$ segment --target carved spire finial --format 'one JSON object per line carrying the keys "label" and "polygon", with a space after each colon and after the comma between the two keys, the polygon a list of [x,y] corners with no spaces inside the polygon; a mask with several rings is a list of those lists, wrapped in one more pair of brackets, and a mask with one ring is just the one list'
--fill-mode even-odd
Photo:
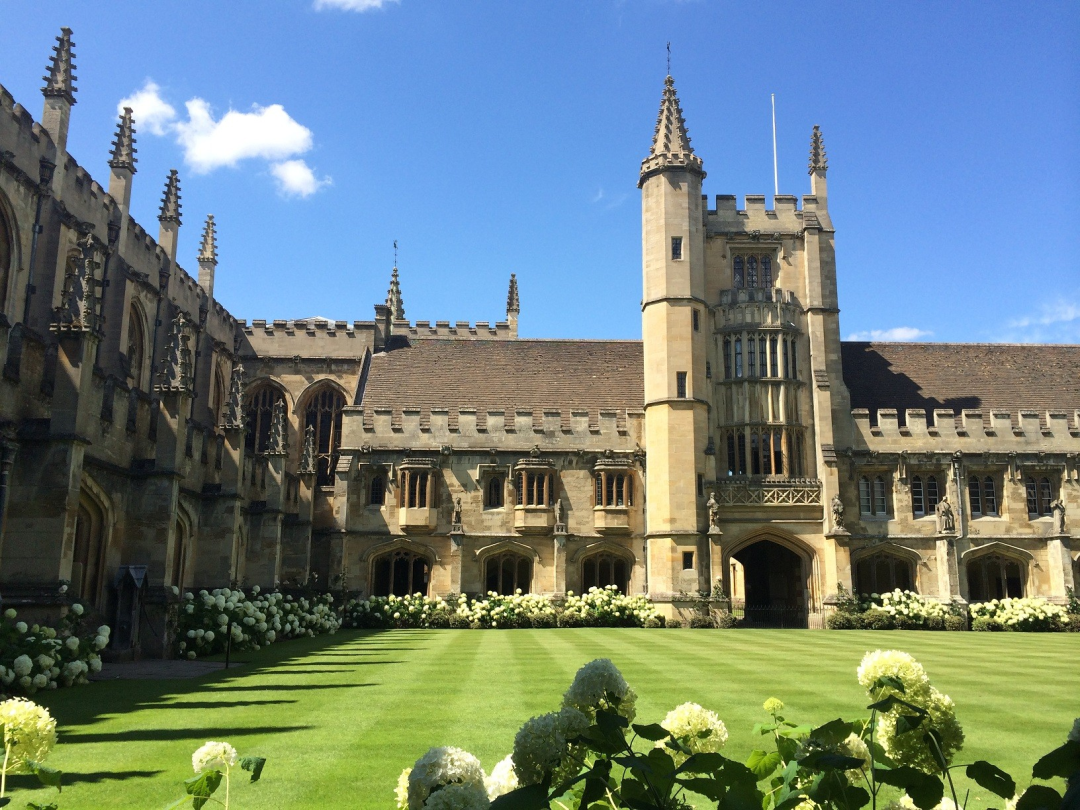
{"label": "carved spire finial", "polygon": [[171,323],[166,352],[158,372],[158,382],[154,387],[158,392],[190,393],[192,389],[192,352],[189,345],[190,337],[188,330],[189,322],[183,311],[179,310]]}
{"label": "carved spire finial", "polygon": [[300,475],[312,475],[316,472],[315,465],[315,431],[314,426],[308,425],[305,431],[304,443],[300,462],[299,471]]}
{"label": "carved spire finial", "polygon": [[403,305],[403,301],[399,279],[398,269],[396,263],[392,270],[392,275],[387,297],[386,301],[386,305],[390,310],[392,320],[403,320],[405,317],[405,311]]}
{"label": "carved spire finial", "polygon": [[162,222],[171,221],[181,225],[181,214],[180,189],[177,169],[171,169],[166,182],[158,219]]}
{"label": "carved spire finial", "polygon": [[287,439],[285,405],[283,399],[279,398],[274,403],[271,419],[269,443],[267,453],[271,455],[285,455],[287,451]]}
{"label": "carved spire finial", "polygon": [[118,169],[127,169],[133,173],[137,171],[135,167],[136,160],[135,131],[132,115],[133,111],[131,107],[125,107],[118,123],[115,139],[112,143],[113,149],[109,163],[110,167]]}
{"label": "carved spire finial", "polygon": [[202,236],[201,245],[198,257],[199,263],[208,262],[216,265],[218,261],[217,256],[216,231],[214,217],[211,213],[207,217]]}
{"label": "carved spire finial", "polygon": [[233,367],[230,382],[230,390],[222,425],[226,429],[233,429],[242,430],[244,426],[244,412],[243,407],[245,387],[245,371],[239,359]]}
{"label": "carved spire finial", "polygon": [[76,91],[75,83],[74,45],[71,39],[71,29],[64,26],[61,30],[61,35],[56,38],[57,44],[53,49],[54,53],[50,59],[48,74],[43,79],[46,84],[42,91],[46,97],[57,96],[65,98],[69,104],[77,103],[74,95]]}
{"label": "carved spire finial", "polygon": [[516,281],[516,274],[511,273],[507,301],[507,314],[514,313],[520,313],[520,304],[517,280]]}
{"label": "carved spire finial", "polygon": [[694,154],[672,76],[668,75],[666,78],[652,144],[648,155],[641,165],[641,181],[654,172],[670,166],[684,168],[704,175],[702,159]]}
{"label": "carved spire finial", "polygon": [[809,161],[809,173],[820,172],[823,174],[827,173],[828,161],[819,125],[814,125],[812,134]]}

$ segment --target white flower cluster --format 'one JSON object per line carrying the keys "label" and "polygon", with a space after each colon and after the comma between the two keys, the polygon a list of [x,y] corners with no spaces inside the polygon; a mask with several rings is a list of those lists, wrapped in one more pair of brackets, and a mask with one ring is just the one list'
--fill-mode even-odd
{"label": "white flower cluster", "polygon": [[986,619],[990,629],[999,629],[1017,631],[1060,631],[1065,629],[1067,624],[1067,613],[1064,607],[1050,603],[1040,598],[1015,598],[997,599],[971,605],[970,610],[974,629],[977,619]]}
{"label": "white flower cluster", "polygon": [[463,594],[449,601],[440,597],[428,597],[418,593],[402,597],[394,596],[350,600],[345,608],[345,622],[347,626],[359,628],[443,628],[447,627],[497,629],[567,626],[616,626],[641,627],[651,620],[650,626],[661,626],[660,615],[645,596],[627,597],[614,585],[603,588],[592,587],[584,596],[569,592],[564,602],[560,604],[550,597],[518,591],[511,596],[490,592],[481,598],[471,598]]}
{"label": "white flower cluster", "polygon": [[485,774],[478,759],[462,749],[453,747],[440,747],[431,749],[414,764],[408,775],[407,806],[409,810],[459,810],[483,810],[489,803],[485,780]]}
{"label": "white flower cluster", "polygon": [[87,635],[79,636],[80,617],[84,614],[81,605],[75,605],[69,614],[61,618],[57,628],[41,624],[28,625],[22,621],[16,621],[17,611],[7,608],[0,623],[0,684],[7,693],[18,692],[32,694],[40,690],[87,683],[87,674],[100,671],[102,663],[98,652],[109,644],[111,629],[104,624]]}
{"label": "white flower cluster", "polygon": [[[943,754],[948,762],[963,745],[964,733],[956,718],[953,701],[931,685],[924,668],[908,653],[896,650],[878,651],[866,653],[857,671],[858,682],[866,689],[872,700],[876,701],[892,695],[927,711],[929,718],[915,730],[896,736],[896,724],[900,715],[911,713],[905,707],[897,706],[881,715],[877,729],[878,741],[892,759],[901,765],[910,765],[923,770],[932,771],[936,769],[936,762],[922,736],[928,728],[933,728],[940,735]],[[896,678],[905,686],[903,692],[892,687],[875,687],[877,680],[884,676]]]}
{"label": "white flower cluster", "polygon": [[[692,753],[717,753],[724,745],[728,737],[726,726],[717,714],[695,703],[687,702],[670,711],[660,725]],[[677,765],[685,761],[687,755],[680,751],[670,751]],[[656,748],[665,748],[665,741],[657,741]]]}
{"label": "white flower cluster", "polygon": [[888,614],[895,619],[906,619],[910,625],[926,626],[931,619],[944,619],[949,613],[947,606],[941,602],[923,597],[915,592],[898,589],[880,594],[872,594],[871,598],[877,598],[869,607],[870,612],[877,611]]}
{"label": "white flower cluster", "polygon": [[184,594],[178,620],[179,651],[191,659],[224,651],[231,634],[233,649],[259,649],[280,639],[336,632],[342,624],[332,608],[333,596],[328,594],[296,599],[278,592],[262,593],[259,586],[253,586],[249,597],[243,590],[225,588]]}
{"label": "white flower cluster", "polygon": [[3,728],[3,742],[7,757],[7,772],[15,774],[25,772],[29,762],[42,763],[56,743],[56,722],[46,709],[28,700],[20,698],[11,698],[0,703],[0,724]]}
{"label": "white flower cluster", "polygon": [[553,776],[553,783],[557,784],[577,773],[583,747],[571,743],[590,726],[590,719],[574,707],[565,707],[561,710],[532,718],[524,724],[515,737],[512,760],[515,773],[520,785],[539,784],[549,772]]}
{"label": "white flower cluster", "polygon": [[223,772],[227,771],[236,764],[238,757],[236,749],[228,743],[208,741],[193,753],[192,760],[193,771],[197,774],[215,770]]}
{"label": "white flower cluster", "polygon": [[635,707],[637,696],[610,659],[597,659],[586,664],[579,669],[573,682],[563,697],[563,706],[575,708],[592,721],[598,709],[613,709],[631,722],[637,713]]}

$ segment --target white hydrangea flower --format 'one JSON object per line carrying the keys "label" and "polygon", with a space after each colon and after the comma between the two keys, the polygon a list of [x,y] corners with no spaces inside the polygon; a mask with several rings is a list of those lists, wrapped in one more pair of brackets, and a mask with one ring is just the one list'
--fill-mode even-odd
{"label": "white hydrangea flower", "polygon": [[69,650],[74,651],[78,650],[80,643],[79,639],[74,636],[70,636],[64,641],[65,645]]}
{"label": "white hydrangea flower", "polygon": [[18,633],[25,635],[28,631],[28,627],[26,623],[22,621],[16,623],[15,627]]}
{"label": "white hydrangea flower", "polygon": [[415,763],[409,775],[408,800],[409,810],[422,810],[433,791],[442,792],[442,788],[455,784],[471,784],[480,788],[486,800],[484,785],[485,775],[478,759],[470,753],[455,747],[439,747],[431,749]]}
{"label": "white hydrangea flower", "polygon": [[32,671],[33,663],[29,656],[25,654],[23,654],[14,659],[12,666],[17,676],[26,676]]}
{"label": "white hydrangea flower", "polygon": [[13,698],[0,703],[0,723],[3,727],[3,742],[6,748],[10,745],[10,752],[8,756],[8,773],[25,773],[27,762],[43,763],[56,742],[56,722],[47,710],[31,701],[20,698]]}
{"label": "white hydrangea flower", "polygon": [[82,604],[78,603],[71,604],[71,612],[78,616],[82,616],[84,612],[84,608]]}
{"label": "white hydrangea flower", "polygon": [[[693,753],[717,753],[724,745],[728,737],[728,732],[725,725],[716,713],[706,709],[695,703],[687,702],[670,711],[660,725]],[[685,753],[672,751],[672,755],[677,764],[681,764],[688,757]],[[655,747],[664,748],[664,741],[658,741]]]}
{"label": "white hydrangea flower", "polygon": [[571,745],[569,741],[580,736],[590,725],[590,719],[574,707],[566,707],[561,710],[532,718],[525,723],[515,737],[512,759],[516,775],[521,785],[538,784],[547,773],[554,773],[553,782],[559,782],[576,772],[577,764],[570,761]]}
{"label": "white hydrangea flower", "polygon": [[469,783],[458,783],[446,786],[431,794],[423,806],[424,810],[486,810],[491,805],[484,787]]}
{"label": "white hydrangea flower", "polygon": [[514,769],[513,756],[507,754],[495,767],[485,781],[488,798],[492,800],[513,790],[519,786],[518,779]]}
{"label": "white hydrangea flower", "polygon": [[627,683],[610,659],[595,659],[579,669],[572,684],[563,697],[563,706],[576,708],[592,720],[598,708],[610,708],[607,699],[607,695],[612,695],[619,699],[617,712],[632,722],[635,716],[636,693]]}
{"label": "white hydrangea flower", "polygon": [[228,743],[208,741],[193,753],[192,758],[193,771],[197,774],[212,770],[225,771],[236,764],[238,757],[236,749]]}
{"label": "white hydrangea flower", "polygon": [[44,688],[48,685],[49,681],[46,675],[39,673],[32,678],[32,684],[35,688],[40,689]]}
{"label": "white hydrangea flower", "polygon": [[16,618],[17,614],[16,610],[12,608],[9,608],[4,611],[4,616],[9,620]]}
{"label": "white hydrangea flower", "polygon": [[411,772],[412,768],[405,768],[399,776],[395,790],[395,810],[408,810],[408,802],[409,776]]}

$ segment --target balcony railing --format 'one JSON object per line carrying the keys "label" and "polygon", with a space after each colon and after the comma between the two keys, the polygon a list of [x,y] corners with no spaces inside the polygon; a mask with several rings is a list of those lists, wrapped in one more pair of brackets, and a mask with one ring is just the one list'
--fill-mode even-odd
{"label": "balcony railing", "polygon": [[816,479],[786,479],[745,478],[716,481],[716,501],[722,506],[795,505],[821,505],[821,482]]}

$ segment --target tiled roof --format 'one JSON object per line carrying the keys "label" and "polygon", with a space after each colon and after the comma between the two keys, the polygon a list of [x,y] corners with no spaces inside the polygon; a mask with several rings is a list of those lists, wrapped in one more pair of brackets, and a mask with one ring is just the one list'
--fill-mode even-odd
{"label": "tiled roof", "polygon": [[362,403],[366,408],[435,407],[515,408],[520,409],[640,410],[643,406],[643,358],[641,341],[540,340],[478,341],[423,339],[373,355]]}
{"label": "tiled roof", "polygon": [[912,343],[844,342],[841,349],[845,382],[850,391],[852,408],[878,409],[897,408],[902,424],[905,409],[952,409],[957,415],[964,409],[1005,409],[1015,415],[1021,409],[1035,409],[1043,416],[1047,410],[1073,412],[1080,408],[1080,345]]}

